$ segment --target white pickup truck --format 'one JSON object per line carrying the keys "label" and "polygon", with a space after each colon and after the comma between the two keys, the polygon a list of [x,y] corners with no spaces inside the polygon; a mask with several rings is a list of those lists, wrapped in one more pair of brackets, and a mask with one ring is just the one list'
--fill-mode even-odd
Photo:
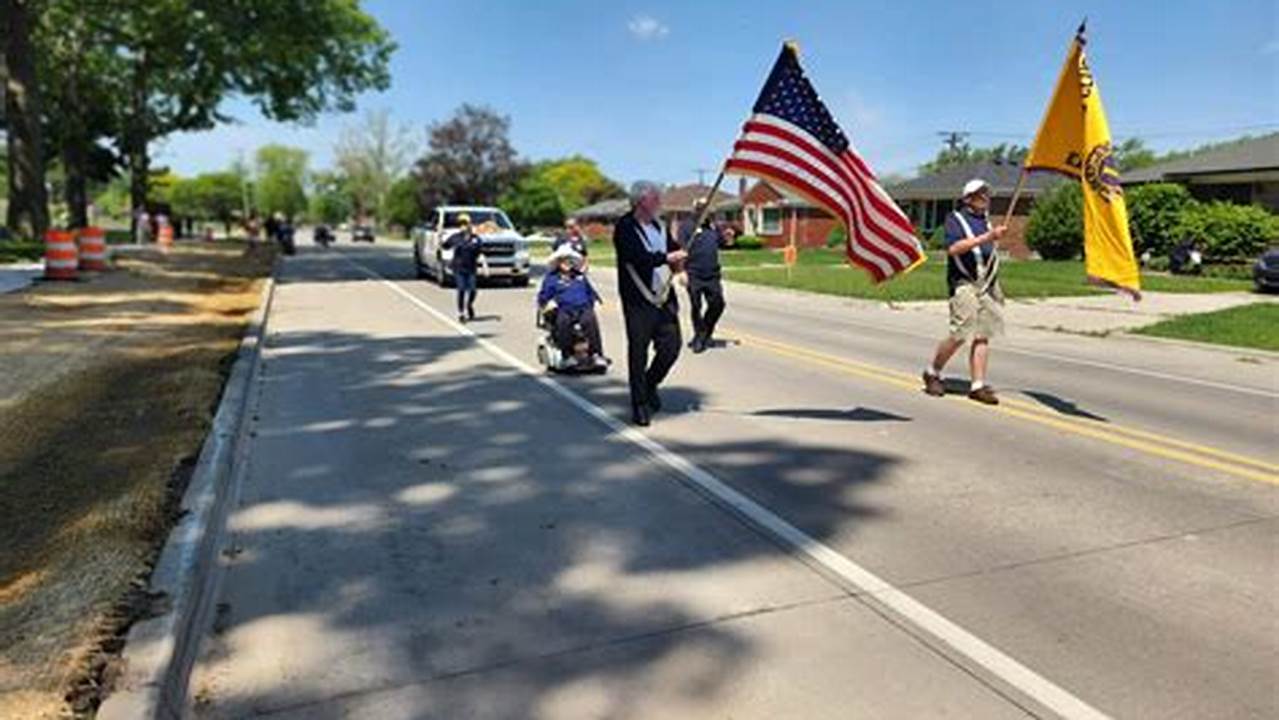
{"label": "white pickup truck", "polygon": [[529,282],[529,254],[527,241],[518,233],[505,213],[500,208],[479,206],[444,206],[436,209],[428,217],[427,221],[414,232],[414,261],[417,277],[432,278],[445,287],[453,283],[451,268],[452,251],[442,248],[448,237],[460,229],[458,218],[463,214],[469,215],[472,227],[481,238],[483,246],[479,268],[479,279],[508,279],[513,285],[526,286]]}

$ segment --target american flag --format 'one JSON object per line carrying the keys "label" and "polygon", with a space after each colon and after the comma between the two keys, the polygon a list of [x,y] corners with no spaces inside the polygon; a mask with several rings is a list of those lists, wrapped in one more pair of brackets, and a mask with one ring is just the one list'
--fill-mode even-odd
{"label": "american flag", "polygon": [[872,170],[858,154],[805,75],[793,45],[785,44],[726,164],[726,172],[757,177],[785,187],[828,210],[848,228],[847,256],[851,262],[867,270],[877,283],[916,266],[925,256],[908,218],[879,185]]}

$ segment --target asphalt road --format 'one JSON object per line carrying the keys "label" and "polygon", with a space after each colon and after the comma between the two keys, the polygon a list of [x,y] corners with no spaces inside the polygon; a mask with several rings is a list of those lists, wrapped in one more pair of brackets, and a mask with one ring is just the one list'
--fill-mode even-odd
{"label": "asphalt road", "polygon": [[[1279,506],[1279,376],[1274,358],[1145,342],[1019,331],[996,347],[991,375],[1006,401],[997,409],[919,392],[917,374],[941,329],[922,316],[838,300],[732,287],[721,348],[682,357],[663,394],[667,411],[642,435],[619,424],[628,415],[624,371],[547,383],[535,371],[532,289],[482,288],[477,323],[454,326],[452,293],[413,278],[407,246],[338,247],[287,258],[268,324],[267,347],[220,590],[218,618],[191,683],[199,717],[692,718],[1012,717],[1265,718],[1279,716],[1276,546]],[[625,354],[616,301],[603,308],[605,344],[621,365]],[[612,269],[594,271],[611,301]]]}

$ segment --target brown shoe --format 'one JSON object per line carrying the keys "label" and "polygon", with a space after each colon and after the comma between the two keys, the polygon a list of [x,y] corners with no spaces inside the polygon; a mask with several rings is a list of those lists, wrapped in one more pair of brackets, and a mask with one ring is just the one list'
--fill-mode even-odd
{"label": "brown shoe", "polygon": [[995,405],[999,404],[998,398],[992,388],[988,386],[982,386],[980,389],[973,390],[968,393],[969,398],[987,405]]}
{"label": "brown shoe", "polygon": [[924,390],[928,395],[935,396],[943,396],[945,393],[945,386],[943,381],[939,375],[935,375],[925,372],[922,375],[924,383]]}

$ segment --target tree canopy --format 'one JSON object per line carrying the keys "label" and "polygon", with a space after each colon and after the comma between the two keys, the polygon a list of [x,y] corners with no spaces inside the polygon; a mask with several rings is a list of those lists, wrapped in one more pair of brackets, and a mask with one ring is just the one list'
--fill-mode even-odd
{"label": "tree canopy", "polygon": [[414,172],[422,207],[430,208],[449,203],[459,203],[491,205],[523,175],[524,168],[508,138],[511,120],[486,107],[463,104],[449,120],[432,124],[428,132],[428,148],[424,157],[417,162]]}
{"label": "tree canopy", "polygon": [[304,150],[275,144],[260,147],[256,155],[256,174],[255,191],[257,208],[262,212],[269,214],[280,213],[291,220],[308,208],[305,190],[308,156]]}

